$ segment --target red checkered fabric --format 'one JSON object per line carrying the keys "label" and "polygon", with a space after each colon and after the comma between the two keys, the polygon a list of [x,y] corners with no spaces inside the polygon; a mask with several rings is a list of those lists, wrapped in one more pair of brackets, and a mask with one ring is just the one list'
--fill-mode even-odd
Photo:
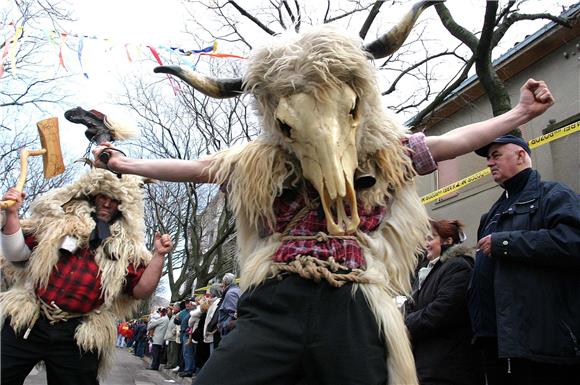
{"label": "red checkered fabric", "polygon": [[[299,255],[308,255],[321,260],[326,260],[330,257],[334,257],[335,261],[350,269],[363,268],[365,263],[361,247],[355,239],[348,239],[330,238],[324,242],[313,239],[284,240],[272,258],[276,262],[289,262],[293,260]],[[306,204],[306,199],[314,200],[318,195],[314,189],[310,189],[308,193],[302,194],[287,190],[281,197],[277,198],[274,204],[276,218],[275,231],[283,233],[290,222]],[[288,236],[311,236],[321,232],[327,233],[326,220],[321,205],[316,209],[310,210],[302,220],[288,232]],[[386,207],[376,207],[366,211],[360,204],[358,208],[360,219],[359,230],[366,233],[376,230],[386,213]],[[350,216],[350,209],[346,207],[346,214]]]}
{"label": "red checkered fabric", "polygon": [[[62,255],[53,269],[46,288],[36,287],[36,295],[49,305],[52,301],[63,310],[72,313],[88,313],[102,305],[104,300],[101,294],[101,281],[98,266],[90,249],[82,248],[72,255]],[[124,292],[130,294],[146,268],[140,265],[137,269],[129,263]],[[33,235],[26,235],[24,240],[31,250],[38,244]]]}
{"label": "red checkered fabric", "polygon": [[425,141],[425,135],[421,132],[419,132],[411,135],[402,142],[409,150],[409,156],[411,157],[414,169],[420,175],[426,175],[436,170],[437,168],[437,164],[434,160]]}

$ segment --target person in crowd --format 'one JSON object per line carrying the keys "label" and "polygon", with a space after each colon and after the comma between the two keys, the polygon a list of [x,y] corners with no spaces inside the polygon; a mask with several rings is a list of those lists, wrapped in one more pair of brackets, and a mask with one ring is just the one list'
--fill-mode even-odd
{"label": "person in crowd", "polygon": [[125,336],[128,329],[128,323],[125,321],[118,321],[117,326],[117,332],[116,347],[122,348],[126,346]]}
{"label": "person in crowd", "polygon": [[152,342],[151,357],[152,357],[151,364],[147,369],[155,370],[159,370],[161,355],[162,345],[163,347],[165,334],[168,324],[169,320],[167,316],[167,309],[162,308],[158,310],[159,317],[155,318],[151,318],[147,326],[147,331],[153,331],[151,338]]}
{"label": "person in crowd", "polygon": [[168,369],[173,369],[178,366],[179,358],[179,352],[178,350],[180,346],[175,339],[178,337],[177,332],[179,326],[174,322],[180,310],[178,302],[174,304],[170,305],[171,309],[171,317],[169,321],[168,326],[164,338],[166,343],[167,357],[165,368]]}
{"label": "person in crowd", "polygon": [[193,332],[199,324],[202,314],[201,303],[200,298],[196,297],[192,297],[191,300],[194,304],[193,308],[190,312],[190,316],[188,320],[188,324],[187,333],[188,335],[186,344],[188,345],[188,351],[190,348],[192,357],[192,362],[193,362],[191,371],[186,370],[177,374],[181,377],[191,377],[195,374],[197,370],[198,364],[196,360],[197,354],[197,341],[193,339]]}
{"label": "person in crowd", "polygon": [[171,320],[173,313],[173,309],[171,305],[166,308],[166,315],[168,319],[168,322],[165,333],[163,337],[163,342],[160,355],[160,365],[166,366],[167,362],[167,348],[168,342],[165,337],[169,328],[169,321]]}
{"label": "person in crowd", "polygon": [[190,340],[190,332],[189,321],[192,311],[196,309],[195,298],[191,298],[185,302],[185,309],[180,311],[179,315],[180,327],[180,337],[183,359],[183,365],[178,373],[179,377],[190,377],[194,374],[195,368],[194,346]]}
{"label": "person in crowd", "polygon": [[150,297],[159,281],[165,256],[173,247],[169,235],[155,234],[153,255],[145,248],[142,189],[142,178],[126,175],[119,177],[105,170],[93,169],[69,185],[51,191],[33,201],[30,218],[21,220],[18,213],[25,195],[12,187],[4,196],[2,200],[13,200],[15,204],[4,209],[5,223],[2,228],[1,256],[8,261],[13,283],[12,289],[0,294],[0,313],[5,317],[1,341],[1,384],[21,384],[35,365],[42,360],[46,364],[48,383],[77,384],[98,384],[99,368],[109,367],[114,354],[114,340],[105,336],[115,336],[115,318],[125,318],[139,299]]}
{"label": "person in crowd", "polygon": [[218,314],[217,310],[221,301],[222,291],[222,286],[217,283],[211,286],[207,291],[207,302],[209,306],[207,311],[207,315],[204,323],[203,336],[204,342],[208,344],[211,356],[211,354],[219,343],[220,335],[218,330],[217,330]]}
{"label": "person in crowd", "polygon": [[218,327],[221,337],[226,336],[235,326],[237,318],[237,308],[240,295],[240,288],[235,282],[235,276],[231,273],[227,273],[223,276],[222,281],[223,299],[218,311]]}
{"label": "person in crowd", "polygon": [[483,349],[486,378],[489,385],[506,384],[552,384],[565,385],[578,384],[580,369],[580,236],[580,199],[578,194],[562,183],[542,180],[540,174],[532,168],[531,152],[527,143],[519,137],[505,134],[475,152],[479,155],[485,157],[493,179],[503,190],[499,198],[481,218],[478,233],[478,252],[468,294],[470,315],[477,344]]}
{"label": "person in crowd", "polygon": [[147,345],[147,327],[143,319],[139,319],[135,325],[134,340],[134,355],[141,358],[145,357],[145,352]]}
{"label": "person in crowd", "polygon": [[199,372],[209,357],[210,353],[209,344],[204,341],[204,333],[205,323],[210,305],[207,294],[200,298],[199,303],[200,315],[198,320],[192,330],[192,340],[195,345],[195,354],[196,372]]}
{"label": "person in crowd", "polygon": [[125,337],[126,345],[127,349],[132,349],[134,341],[134,326],[135,322],[133,319],[132,321],[128,323],[128,326]]}
{"label": "person in crowd", "polygon": [[465,238],[460,220],[438,220],[430,219],[431,233],[427,238],[426,249],[427,266],[420,268],[413,292],[412,299],[406,302],[405,324],[409,330],[418,378],[421,385],[484,385],[484,378],[479,353],[471,343],[472,336],[466,297],[467,289],[474,263],[474,251],[463,244]]}
{"label": "person in crowd", "polygon": [[183,352],[182,338],[181,327],[181,318],[184,316],[188,301],[183,300],[179,302],[179,311],[174,321],[177,326],[176,331],[176,341],[179,345],[178,356],[178,365],[171,371],[178,372],[183,371],[185,364]]}

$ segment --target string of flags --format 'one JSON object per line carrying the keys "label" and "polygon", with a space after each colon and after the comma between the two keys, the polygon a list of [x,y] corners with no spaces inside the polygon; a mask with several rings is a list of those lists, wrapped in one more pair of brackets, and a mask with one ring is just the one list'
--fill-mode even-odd
{"label": "string of flags", "polygon": [[[162,55],[166,53],[170,55],[176,54],[183,63],[194,70],[202,56],[223,59],[246,59],[246,57],[235,54],[218,52],[218,43],[216,40],[212,45],[199,49],[185,49],[180,47],[170,46],[156,46],[143,44],[125,43],[114,43],[108,38],[99,38],[99,37],[66,32],[60,32],[53,30],[45,30],[46,39],[54,45],[58,47],[58,67],[68,71],[63,54],[63,48],[76,46],[76,54],[83,76],[88,79],[89,75],[83,65],[83,51],[86,49],[85,44],[86,40],[98,40],[110,42],[116,46],[121,46],[129,63],[133,63],[133,56],[130,51],[133,48],[141,49],[149,52],[159,65],[163,65]],[[23,32],[23,26],[12,22],[7,25],[12,27],[5,37],[1,50],[0,57],[0,79],[4,74],[6,66],[10,64],[10,68],[12,76],[16,76],[17,71],[16,60],[16,54],[22,38],[27,37]],[[169,81],[175,94],[179,91],[179,85],[168,75]],[[67,46],[67,42],[70,43],[70,38],[78,39],[76,44],[71,44]],[[197,56],[196,60],[192,59]]]}

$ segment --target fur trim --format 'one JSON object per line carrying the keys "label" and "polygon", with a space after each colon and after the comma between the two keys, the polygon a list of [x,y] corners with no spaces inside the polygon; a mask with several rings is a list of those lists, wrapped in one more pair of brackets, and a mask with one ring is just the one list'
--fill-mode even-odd
{"label": "fur trim", "polygon": [[116,140],[126,140],[135,138],[139,136],[138,129],[133,125],[128,124],[117,117],[114,117],[109,114],[104,116],[103,121],[104,125],[109,129],[115,141]]}
{"label": "fur trim", "polygon": [[0,319],[3,325],[7,316],[11,317],[10,326],[18,333],[32,326],[32,322],[38,315],[40,310],[33,291],[21,285],[17,287],[12,288],[8,291],[0,293]]}
{"label": "fur trim", "polygon": [[94,351],[98,352],[100,358],[99,369],[99,377],[101,380],[112,367],[114,356],[114,349],[116,334],[116,327],[115,318],[110,311],[109,312],[93,313],[84,318],[83,322],[77,327],[75,334],[75,339],[79,347],[86,351]]}
{"label": "fur trim", "polygon": [[458,244],[454,245],[448,249],[441,255],[440,260],[441,262],[445,262],[447,260],[451,258],[462,256],[466,256],[475,259],[475,251],[473,248],[463,244],[462,242]]}
{"label": "fur trim", "polygon": [[[398,309],[394,300],[389,294],[384,285],[367,284],[363,285],[354,285],[353,290],[361,289],[376,320],[379,327],[379,333],[384,337],[387,353],[387,365],[389,377],[389,384],[394,385],[404,384],[407,385],[418,385],[414,359],[408,334],[401,311]],[[376,272],[371,268],[365,276],[373,276]]]}

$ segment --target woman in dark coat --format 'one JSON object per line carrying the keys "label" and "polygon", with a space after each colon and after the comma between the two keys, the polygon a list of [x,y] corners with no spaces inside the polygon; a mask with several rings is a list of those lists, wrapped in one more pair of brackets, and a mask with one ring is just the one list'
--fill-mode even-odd
{"label": "woman in dark coat", "polygon": [[427,238],[426,251],[429,264],[420,269],[414,288],[412,300],[407,301],[405,321],[410,333],[419,381],[421,385],[441,385],[445,384],[470,385],[484,384],[484,377],[479,354],[471,344],[471,329],[466,300],[466,293],[474,262],[472,250],[462,244],[463,238],[462,225],[459,221],[431,220],[432,234]]}

